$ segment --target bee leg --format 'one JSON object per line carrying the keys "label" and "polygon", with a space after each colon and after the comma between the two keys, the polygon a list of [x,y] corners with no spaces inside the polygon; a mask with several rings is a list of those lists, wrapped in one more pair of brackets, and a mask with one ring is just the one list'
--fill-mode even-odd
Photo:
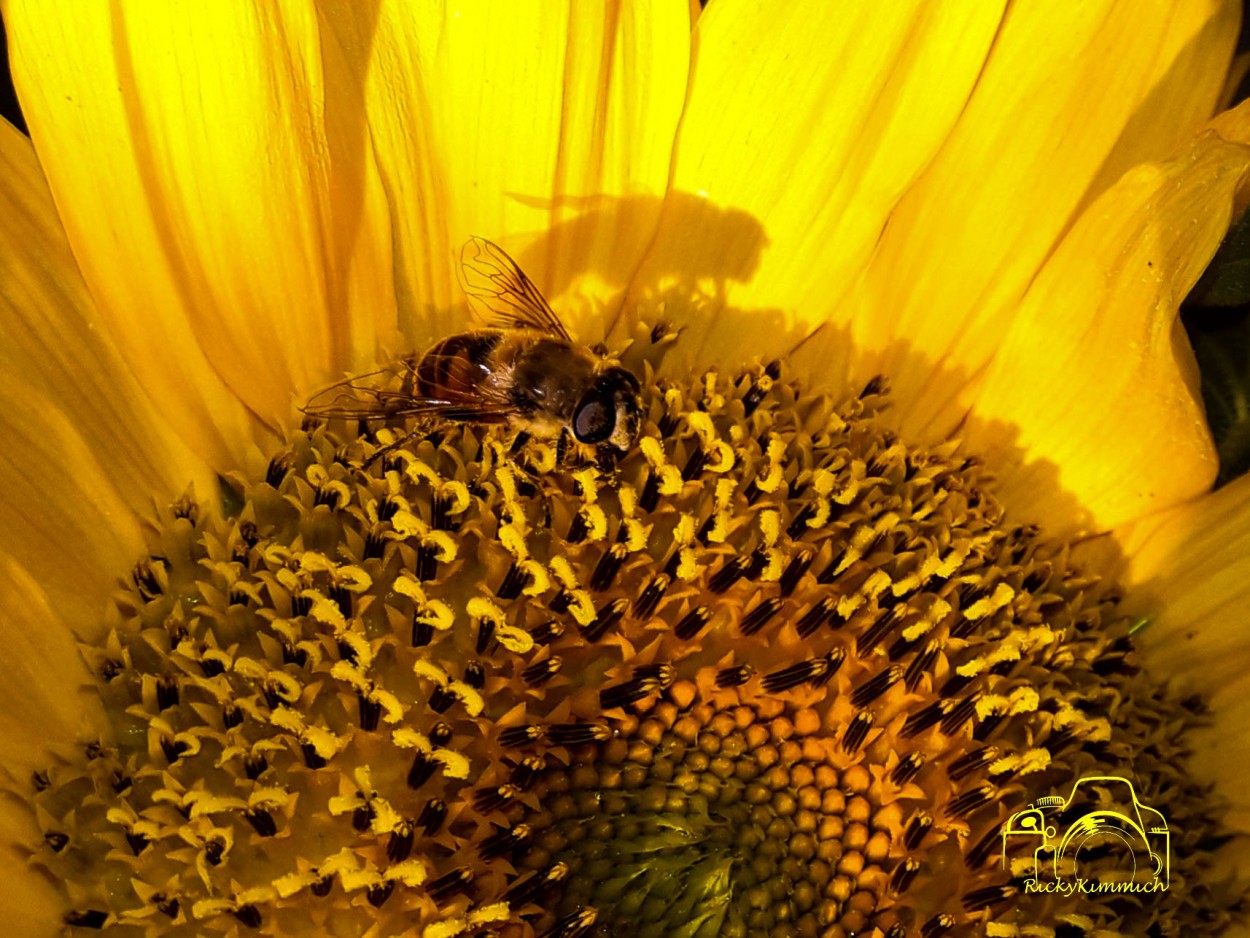
{"label": "bee leg", "polygon": [[399,439],[375,451],[360,467],[362,470],[367,469],[374,463],[380,459],[400,448],[422,435],[422,430],[415,430],[408,433]]}
{"label": "bee leg", "polygon": [[540,474],[535,467],[531,453],[521,453],[524,443],[529,441],[532,437],[525,431],[520,431],[517,436],[517,440],[510,449],[509,460],[534,483],[538,482]]}
{"label": "bee leg", "polygon": [[557,438],[556,451],[556,462],[558,466],[564,466],[568,453],[570,434],[567,428],[563,428]]}
{"label": "bee leg", "polygon": [[418,370],[420,358],[412,357],[403,360],[404,374],[401,385],[401,393],[405,395],[415,396],[417,392],[417,386],[419,379]]}
{"label": "bee leg", "polygon": [[618,453],[617,449],[613,446],[608,444],[601,444],[596,447],[596,466],[601,473],[608,474],[614,472],[617,463]]}

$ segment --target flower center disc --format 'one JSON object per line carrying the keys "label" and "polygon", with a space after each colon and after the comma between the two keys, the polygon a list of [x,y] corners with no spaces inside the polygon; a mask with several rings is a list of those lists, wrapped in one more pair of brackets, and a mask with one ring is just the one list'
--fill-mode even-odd
{"label": "flower center disc", "polygon": [[[927,449],[905,446],[876,417],[886,398],[880,380],[838,408],[758,370],[731,381],[715,374],[651,389],[642,439],[616,466],[598,466],[538,441],[514,445],[504,431],[448,423],[393,449],[402,428],[340,441],[318,426],[300,433],[259,484],[236,478],[237,510],[224,521],[180,502],[119,607],[110,638],[91,654],[116,734],[37,778],[33,800],[47,840],[36,858],[66,885],[71,924],[134,924],[160,934],[224,934],[242,927],[276,934],[716,937],[720,936],[940,935],[1063,923],[1065,936],[1223,917],[1228,901],[1196,895],[1030,897],[1023,889],[1035,845],[1003,838],[1010,815],[1089,776],[1132,776],[1139,799],[1184,824],[1190,847],[1172,839],[1170,876],[1202,883],[1194,840],[1210,833],[1205,794],[1173,767],[1190,714],[1165,700],[1137,667],[1114,591],[1068,563],[1066,546],[1006,520],[989,481],[954,442]],[[1120,853],[1089,848],[1078,859],[1084,876],[1116,869]]]}

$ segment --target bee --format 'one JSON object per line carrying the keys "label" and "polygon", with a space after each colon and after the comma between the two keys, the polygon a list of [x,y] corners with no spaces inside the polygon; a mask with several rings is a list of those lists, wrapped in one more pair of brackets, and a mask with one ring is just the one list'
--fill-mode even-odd
{"label": "bee", "polygon": [[[471,306],[489,325],[446,337],[419,356],[410,355],[379,371],[338,382],[316,394],[301,410],[311,417],[329,419],[389,419],[425,417],[479,424],[503,424],[536,439],[568,439],[596,448],[601,457],[628,453],[638,438],[641,420],[640,383],[632,372],[574,340],[536,286],[497,244],[474,236],[461,252],[461,283]],[[366,466],[388,451],[417,436],[415,432],[371,456]]]}

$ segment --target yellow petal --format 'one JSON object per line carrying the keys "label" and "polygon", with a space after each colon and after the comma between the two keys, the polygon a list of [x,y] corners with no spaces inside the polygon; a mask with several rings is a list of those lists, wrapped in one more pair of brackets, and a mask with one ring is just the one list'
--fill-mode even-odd
{"label": "yellow petal", "polygon": [[[1194,730],[1191,737],[1187,736],[1186,743],[1194,748],[1188,767],[1195,777],[1215,785],[1216,790],[1230,801],[1223,820],[1231,829],[1243,835],[1250,835],[1250,798],[1245,791],[1245,780],[1250,769],[1250,716],[1244,703],[1250,691],[1250,680],[1236,679],[1216,692],[1210,692],[1207,682],[1199,686],[1209,695],[1206,702],[1210,708],[1210,724]],[[1167,656],[1152,655],[1149,660],[1159,662],[1160,673],[1166,673],[1169,663]]]}
{"label": "yellow petal", "polygon": [[[52,739],[63,745],[100,738],[103,725],[98,698],[79,693],[90,679],[66,622],[52,610],[40,587],[10,558],[0,554],[0,578],[7,598],[0,606],[0,632],[5,648],[4,704],[0,709],[0,737],[4,742],[1,762],[8,785],[24,792],[34,770],[49,768],[51,760],[45,745]],[[0,876],[6,884],[6,912],[8,927],[20,936],[62,935],[61,917],[65,899],[58,888],[28,864],[23,848],[36,848],[43,839],[28,806],[19,799],[0,799],[0,828],[4,833],[4,849],[0,850]]]}
{"label": "yellow petal", "polygon": [[287,421],[291,411],[291,388],[309,388],[348,364],[348,352],[373,343],[376,321],[393,315],[390,281],[389,227],[357,101],[336,98],[335,69],[323,63],[315,15],[303,4],[120,4],[89,0],[55,11],[36,0],[13,0],[4,4],[15,78],[30,130],[88,287],[142,381],[171,406],[202,422],[233,418],[220,382],[266,422]]}
{"label": "yellow petal", "polygon": [[[179,413],[155,405],[113,343],[81,280],[29,141],[10,126],[0,123],[0,311],[0,371],[6,380],[17,379],[57,407],[75,424],[85,447],[100,460],[110,478],[136,512],[148,512],[153,493],[178,495],[194,480],[206,489],[213,475],[178,439]],[[227,445],[211,424],[199,431],[219,448]],[[47,466],[30,466],[32,477],[45,476]]]}
{"label": "yellow petal", "polygon": [[1129,525],[1117,532],[1117,539],[1129,561],[1125,578],[1132,612],[1150,620],[1138,633],[1148,664],[1184,692],[1202,692],[1212,710],[1212,725],[1195,749],[1195,768],[1208,778],[1214,778],[1224,793],[1238,796],[1232,820],[1239,830],[1250,834],[1250,796],[1246,795],[1245,779],[1250,771],[1250,627],[1246,614],[1250,604],[1250,476],[1243,476],[1218,491]]}
{"label": "yellow petal", "polygon": [[0,608],[0,634],[5,648],[3,705],[0,709],[0,737],[4,742],[0,763],[19,784],[27,781],[33,771],[49,767],[51,755],[45,748],[51,740],[63,746],[100,739],[104,725],[99,699],[90,688],[92,679],[79,654],[78,645],[65,620],[55,612],[38,584],[11,558],[0,554],[0,579],[4,584],[6,600]]}
{"label": "yellow petal", "polygon": [[1239,4],[1225,0],[1186,3],[1103,0],[1091,3],[1013,4],[965,111],[937,157],[895,210],[867,273],[850,301],[850,308],[871,311],[856,320],[852,346],[861,357],[850,369],[859,380],[880,372],[891,374],[903,427],[932,439],[945,435],[964,415],[955,395],[994,356],[1017,303],[1058,240],[1082,210],[1135,163],[1169,157],[1214,111],[1236,40]]}
{"label": "yellow petal", "polygon": [[[697,21],[695,73],[676,151],[672,183],[656,243],[635,280],[624,313],[648,315],[670,294],[667,315],[688,327],[677,348],[687,361],[712,362],[776,355],[795,345],[819,322],[846,323],[851,311],[840,301],[867,262],[898,199],[932,159],[964,107],[999,26],[1002,3],[902,2],[873,5],[825,3],[750,4],[719,0]],[[837,367],[827,359],[821,362],[822,379]]]}
{"label": "yellow petal", "polygon": [[1089,208],[1064,239],[1026,294],[991,366],[965,399],[972,416],[961,432],[973,450],[987,456],[999,470],[1001,492],[1019,518],[1045,519],[1050,530],[1102,531],[1193,496],[1208,488],[1218,467],[1197,390],[1197,372],[1177,314],[1178,305],[1209,261],[1234,214],[1234,204],[1250,176],[1250,149],[1206,131],[1186,155],[1170,162],[1138,166]]}
{"label": "yellow petal", "polygon": [[[0,124],[0,375],[0,433],[5,441],[0,473],[5,509],[0,529],[0,549],[30,569],[48,595],[57,595],[61,616],[82,636],[99,627],[100,614],[114,578],[133,563],[142,547],[137,518],[151,514],[153,496],[166,503],[181,495],[192,481],[204,498],[215,492],[215,477],[180,438],[182,414],[155,405],[111,340],[80,279],[28,141],[7,124]],[[209,425],[202,430],[210,448],[228,445]]]}
{"label": "yellow petal", "polygon": [[10,934],[24,938],[57,938],[64,935],[66,930],[61,917],[65,910],[65,900],[60,888],[45,875],[31,868],[15,843],[37,844],[42,837],[25,807],[5,799],[0,804],[0,830],[4,830],[6,843],[0,851],[0,879],[5,885],[5,927]]}
{"label": "yellow petal", "polygon": [[108,470],[85,442],[78,424],[58,407],[15,378],[0,382],[0,437],[5,441],[0,461],[0,484],[4,492],[4,510],[0,526],[0,551],[15,558],[36,577],[46,595],[57,597],[58,611],[85,638],[97,636],[104,605],[114,583],[141,554],[144,544],[137,517],[110,479]]}
{"label": "yellow petal", "polygon": [[1220,686],[1242,673],[1250,674],[1250,627],[1246,614],[1250,597],[1250,476],[1243,476],[1219,490],[1121,528],[1115,535],[1129,561],[1124,577],[1133,611],[1153,620],[1140,634],[1153,654],[1165,656],[1169,673],[1198,685]]}
{"label": "yellow petal", "polygon": [[[577,285],[576,294],[600,302],[621,291],[651,239],[667,182],[673,137],[684,99],[689,57],[690,19],[686,4],[654,2],[583,3],[576,0],[449,4],[390,0],[371,5],[368,18],[355,0],[324,0],[319,9],[359,81],[395,226],[396,264],[402,330],[418,348],[435,336],[464,329],[464,305],[455,274],[461,246],[475,234],[501,243],[551,299]],[[560,310],[585,340],[596,339],[584,310],[565,307]]]}

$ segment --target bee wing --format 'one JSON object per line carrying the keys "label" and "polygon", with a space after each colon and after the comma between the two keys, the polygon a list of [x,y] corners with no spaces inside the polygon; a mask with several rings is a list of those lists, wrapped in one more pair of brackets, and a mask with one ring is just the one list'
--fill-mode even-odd
{"label": "bee wing", "polygon": [[483,238],[473,237],[465,244],[461,254],[460,278],[462,287],[473,309],[497,327],[534,329],[573,342],[571,336],[535,285],[499,246]]}
{"label": "bee wing", "polygon": [[[300,410],[308,416],[323,419],[391,419],[410,416],[427,416],[478,422],[504,422],[516,411],[516,407],[484,383],[473,384],[469,376],[451,367],[444,375],[441,397],[424,396],[417,391],[417,367],[411,359],[404,359],[383,369],[341,380],[317,393]],[[446,358],[450,367],[461,363],[456,356],[427,356],[422,362]]]}
{"label": "bee wing", "polygon": [[414,398],[412,390],[415,386],[415,370],[411,361],[404,359],[376,371],[343,379],[317,392],[300,410],[308,416],[326,419],[381,418],[401,415]]}

